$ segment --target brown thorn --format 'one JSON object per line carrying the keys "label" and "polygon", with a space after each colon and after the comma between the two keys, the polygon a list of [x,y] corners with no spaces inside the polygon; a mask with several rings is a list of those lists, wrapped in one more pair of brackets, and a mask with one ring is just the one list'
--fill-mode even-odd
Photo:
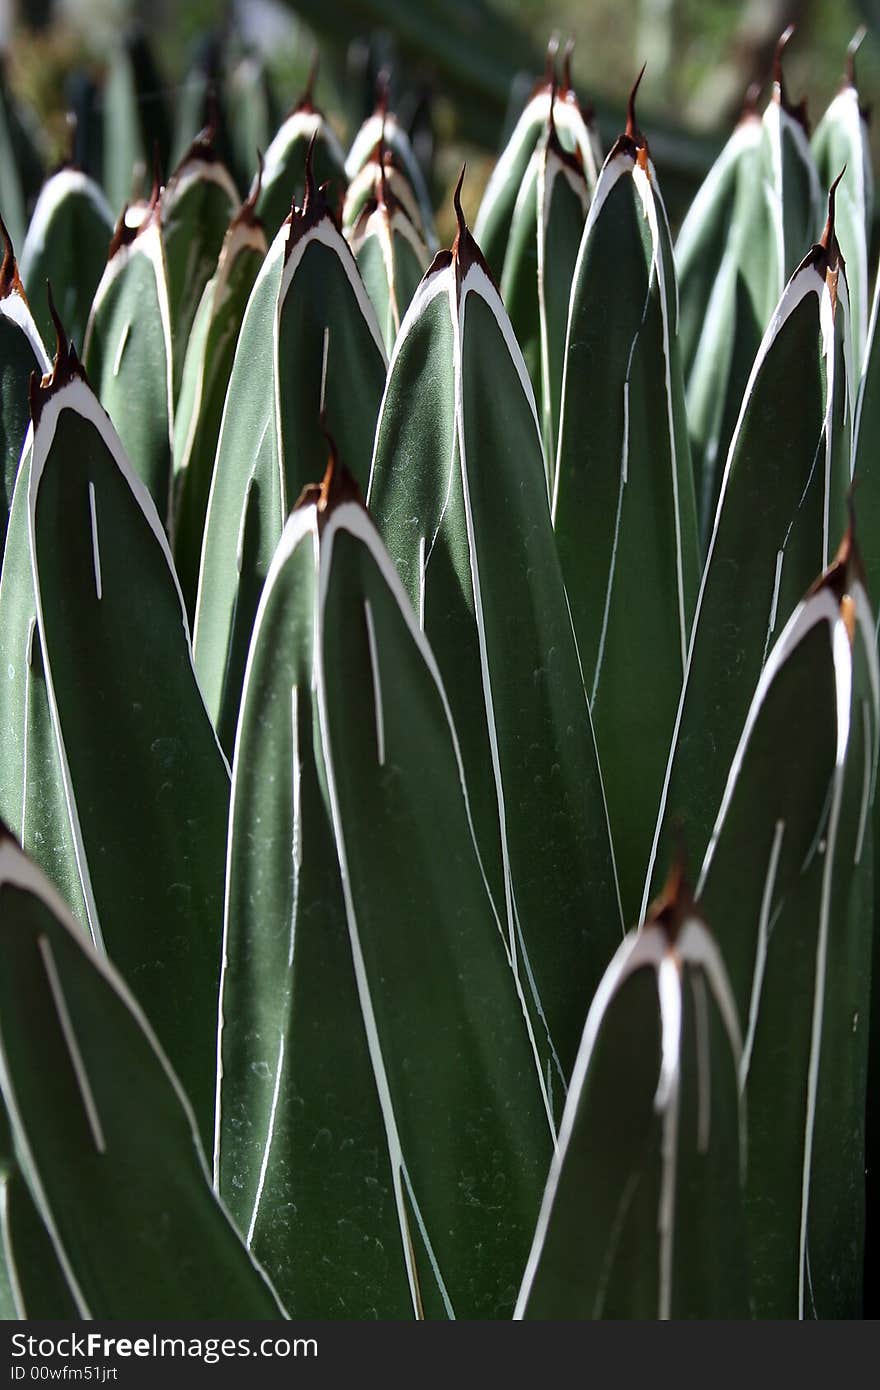
{"label": "brown thorn", "polygon": [[663,886],[648,908],[645,920],[645,925],[662,927],[673,943],[686,918],[694,909],[694,899],[686,868],[687,859],[682,830],[679,825],[676,836],[676,847],[674,857]]}
{"label": "brown thorn", "polygon": [[761,82],[755,81],[750,84],[744,96],[740,116],[740,122],[760,116],[759,108],[762,86]]}
{"label": "brown thorn", "polygon": [[554,32],[551,36],[548,42],[545,61],[545,69],[544,76],[545,84],[548,88],[555,83],[556,77],[556,63],[559,45],[558,37]]}
{"label": "brown thorn", "polygon": [[316,198],[318,191],[314,175],[313,160],[318,134],[316,129],[312,135],[307,148],[305,164],[305,183],[303,212],[307,211]]}
{"label": "brown thorn", "polygon": [[574,37],[569,37],[565,45],[562,62],[562,91],[569,92],[573,90],[573,86],[571,78],[571,61],[575,43]]}
{"label": "brown thorn", "polygon": [[858,28],[848,44],[846,55],[844,85],[855,88],[857,85],[855,63],[856,56],[867,34],[867,27],[863,24]]}
{"label": "brown thorn", "polygon": [[453,194],[453,203],[457,224],[457,231],[453,250],[458,249],[463,237],[468,231],[461,204],[461,193],[467,166],[464,162]]}
{"label": "brown thorn", "polygon": [[54,362],[56,367],[70,357],[71,350],[66,333],[55,304],[50,281],[47,278],[46,287],[49,311],[56,334],[56,348]]}
{"label": "brown thorn", "polygon": [[320,54],[317,46],[313,51],[306,82],[306,86],[300,102],[301,107],[307,105],[313,108],[315,88],[319,68]]}
{"label": "brown thorn", "polygon": [[378,72],[376,80],[374,113],[384,118],[389,112],[391,72],[387,66],[383,66]]}
{"label": "brown thorn", "polygon": [[646,63],[644,63],[630,92],[627,104],[627,113],[626,136],[637,144],[642,137],[636,120],[635,101],[646,67]]}
{"label": "brown thorn", "polygon": [[829,254],[836,242],[835,233],[835,201],[836,191],[846,171],[847,166],[845,164],[831,185],[828,194],[828,209],[826,221],[819,243]]}
{"label": "brown thorn", "polygon": [[782,66],[782,56],[797,28],[794,24],[789,24],[779,38],[774,52],[773,67],[773,80],[784,93],[784,80]]}
{"label": "brown thorn", "polygon": [[13,287],[17,278],[17,269],[13,245],[10,235],[4,221],[0,215],[0,231],[4,244],[4,252],[2,262],[0,266],[0,297],[5,297]]}

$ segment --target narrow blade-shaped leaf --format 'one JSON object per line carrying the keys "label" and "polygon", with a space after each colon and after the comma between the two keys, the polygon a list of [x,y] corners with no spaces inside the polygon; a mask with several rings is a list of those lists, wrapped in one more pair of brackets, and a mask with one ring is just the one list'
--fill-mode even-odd
{"label": "narrow blade-shaped leaf", "polygon": [[620,936],[620,912],[604,800],[587,703],[551,526],[539,425],[528,375],[501,300],[457,203],[461,223],[454,251],[439,254],[410,307],[396,344],[378,428],[369,499],[385,541],[436,655],[459,733],[480,849],[498,901],[505,903],[511,951],[535,1016],[559,1108],[582,1028],[584,1008]]}
{"label": "narrow blade-shaped leaf", "polygon": [[49,362],[20,280],[11,240],[4,224],[0,219],[0,231],[5,243],[3,259],[0,263],[0,495],[0,555],[3,551],[15,485],[29,424],[28,383],[33,372],[42,373],[49,370]]}
{"label": "narrow blade-shaped leaf", "polygon": [[561,83],[557,84],[552,68],[537,85],[497,162],[486,188],[475,224],[475,236],[494,275],[501,278],[509,236],[517,201],[531,161],[544,135],[552,105],[558,137],[564,149],[579,152],[589,190],[595,187],[602,159],[590,112],[582,111],[572,86],[567,65]]}
{"label": "narrow blade-shaped leaf", "polygon": [[196,312],[209,279],[214,275],[225,235],[239,202],[237,191],[230,175],[218,157],[215,147],[215,131],[209,126],[197,136],[170,179],[161,199],[162,240],[166,267],[171,328],[174,400],[178,398],[186,352]]}
{"label": "narrow blade-shaped leaf", "polygon": [[311,489],[287,524],[262,597],[248,669],[235,761],[221,1039],[220,1184],[285,1298],[311,1314],[488,1317],[509,1316],[553,1144],[536,1051],[473,839],[456,738],[439,673],[405,592],[349,478],[332,464],[321,489]]}
{"label": "narrow blade-shaped leaf", "polygon": [[79,170],[66,168],[53,175],[44,186],[33,212],[22,251],[21,272],[26,289],[35,307],[35,319],[43,339],[51,340],[53,328],[46,295],[46,282],[52,284],[59,311],[74,341],[82,346],[92,302],[106,264],[107,252],[114,228],[114,219],[102,191],[95,182]]}
{"label": "narrow blade-shaped leaf", "polygon": [[161,221],[161,209],[158,190],[148,208],[139,212],[140,220],[134,227],[122,216],[111,243],[107,264],[94,299],[85,340],[84,363],[101,403],[111,418],[130,459],[149,492],[164,525],[168,520],[171,483],[171,433],[173,426],[173,365],[170,306]]}
{"label": "narrow blade-shaped leaf", "polygon": [[279,1317],[282,1311],[268,1282],[243,1247],[227,1215],[212,1193],[193,1111],[138,1005],[112,966],[89,945],[46,880],[4,830],[0,850],[0,1081],[16,1144],[26,1156],[29,1184],[80,1317],[114,1318],[149,1317]]}
{"label": "narrow blade-shaped leaf", "polygon": [[718,509],[700,589],[687,664],[643,896],[643,908],[671,856],[673,843],[683,843],[691,863],[702,861],[749,704],[775,634],[781,631],[815,574],[827,564],[843,532],[850,473],[851,388],[846,369],[850,335],[846,281],[834,233],[832,189],[827,228],[790,281],[767,330],[752,371],[725,468]]}
{"label": "narrow blade-shaped leaf", "polygon": [[194,645],[199,678],[225,750],[232,751],[245,662],[260,591],[285,520],[303,487],[322,475],[326,451],[322,416],[361,487],[367,483],[375,425],[386,374],[386,358],[380,330],[351,252],[310,172],[307,200],[275,237],[248,303],[228,387],[207,514],[195,622]]}
{"label": "narrow blade-shaped leaf", "polygon": [[876,772],[879,685],[872,619],[849,535],[836,562],[792,615],[764,667],[733,760],[699,883],[701,906],[713,919],[746,1035],[741,1081],[747,1101],[750,1139],[746,1207],[754,1311],[761,1317],[859,1316],[863,1249],[867,1024],[871,945],[870,904],[872,873],[869,813]]}
{"label": "narrow blade-shaped leaf", "polygon": [[784,285],[800,263],[818,234],[821,225],[822,203],[821,186],[810,142],[805,100],[795,105],[788,97],[782,70],[782,53],[794,30],[791,26],[782,36],[777,47],[772,95],[763,117],[762,160],[769,225],[761,243],[767,269],[765,309],[761,322],[766,322],[782,292]]}
{"label": "narrow blade-shaped leaf", "polygon": [[222,912],[222,886],[229,780],[195,677],[184,606],[158,515],[74,357],[62,339],[53,376],[33,391],[34,439],[29,488],[30,536],[37,615],[51,716],[91,932],[131,984],[185,1084],[204,1136],[211,1132],[217,980]]}
{"label": "narrow blade-shaped leaf", "polygon": [[828,108],[813,136],[812,145],[821,181],[828,186],[845,167],[846,173],[838,188],[836,229],[847,272],[850,300],[854,371],[860,373],[866,347],[869,313],[869,281],[868,252],[874,213],[874,185],[867,112],[861,105],[855,82],[854,58],[851,54],[846,78],[840,91]]}
{"label": "narrow blade-shaped leaf", "polygon": [[113,214],[119,217],[125,205],[143,196],[146,175],[155,158],[160,169],[167,169],[170,154],[171,126],[166,104],[166,85],[161,79],[149,44],[142,29],[132,29],[111,47],[103,97],[104,166],[103,185]]}
{"label": "narrow blade-shaped leaf", "polygon": [[265,234],[249,200],[233,218],[221,248],[217,269],[203,293],[187,346],[180,392],[175,411],[174,442],[175,504],[173,535],[175,564],[190,616],[194,614],[206,512],[226,393],[238,338],[250,294],[266,252]]}
{"label": "narrow blade-shaped leaf", "polygon": [[376,312],[386,349],[390,353],[399,330],[401,321],[428,265],[428,249],[404,209],[391,192],[384,175],[384,166],[380,164],[378,184],[374,189],[374,196],[365,203],[348,239],[368,294]]}
{"label": "narrow blade-shaped leaf", "polygon": [[579,151],[568,153],[558,139],[551,107],[547,127],[526,172],[513,215],[501,283],[502,295],[525,359],[540,408],[546,458],[550,472],[548,487],[552,496],[560,413],[567,324],[572,283],[590,195]]}
{"label": "narrow blade-shaped leaf", "polygon": [[[556,539],[591,706],[626,917],[636,916],[680,691],[698,583],[697,527],[676,333],[676,289],[670,237],[653,163],[631,110],[631,121],[603,167],[579,251],[569,319],[554,514]],[[651,672],[651,698],[646,700],[642,676],[646,660]]]}
{"label": "narrow blade-shaped leaf", "polygon": [[748,1309],[745,1250],[741,1218],[740,1173],[745,1154],[742,1142],[738,1086],[741,1040],[735,1006],[718,946],[680,884],[658,902],[643,927],[627,936],[607,969],[589,1011],[529,1263],[517,1306],[518,1318],[745,1318]]}
{"label": "narrow blade-shaped leaf", "polygon": [[419,218],[431,251],[436,249],[436,239],[433,229],[433,209],[425,178],[406,131],[393,113],[387,109],[387,97],[380,99],[377,108],[358,130],[345,162],[345,175],[350,185],[365,166],[372,162],[377,148],[381,144],[393,153],[413,191],[419,210]]}
{"label": "narrow blade-shaped leaf", "polygon": [[314,140],[313,164],[316,183],[320,185],[328,180],[330,184],[330,205],[335,206],[345,187],[345,155],[333,129],[323,115],[312,103],[311,96],[308,91],[282,124],[266,150],[261,191],[257,206],[257,214],[263,222],[269,237],[274,237],[293,207],[302,205],[306,188],[305,172],[307,151]]}
{"label": "narrow blade-shaped leaf", "polygon": [[20,1169],[16,1165],[0,1179],[0,1235],[11,1303],[4,1319],[76,1319],[79,1315],[79,1309],[60,1265],[51,1239]]}
{"label": "narrow blade-shaped leaf", "polygon": [[63,771],[53,728],[33,582],[28,503],[32,446],[28,443],[16,483],[0,583],[0,669],[6,676],[0,683],[0,816],[51,881],[83,927],[88,929],[88,919],[64,787]]}
{"label": "narrow blade-shaped leaf", "polygon": [[704,551],[712,529],[725,462],[752,366],[766,325],[766,264],[760,250],[767,233],[766,199],[761,161],[763,126],[754,109],[747,109],[695,198],[679,232],[675,247],[679,294],[679,345],[686,385],[687,415],[701,543]]}

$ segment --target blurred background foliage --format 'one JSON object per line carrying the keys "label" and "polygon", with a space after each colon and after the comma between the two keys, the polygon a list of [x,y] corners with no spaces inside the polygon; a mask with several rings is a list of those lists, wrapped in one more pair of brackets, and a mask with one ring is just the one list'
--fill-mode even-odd
{"label": "blurred background foliage", "polygon": [[[648,65],[640,93],[640,121],[650,140],[673,220],[677,220],[734,123],[747,89],[757,82],[766,92],[775,41],[788,23],[798,26],[785,61],[787,85],[796,100],[805,94],[815,123],[838,87],[848,42],[861,23],[869,29],[858,59],[859,87],[867,104],[880,89],[880,0],[630,0],[278,0],[0,0],[0,45],[5,53],[7,80],[25,120],[43,130],[41,155],[49,167],[67,158],[73,142],[66,114],[84,80],[94,84],[98,105],[103,70],[115,40],[134,25],[143,29],[156,55],[160,80],[155,102],[172,111],[190,65],[204,60],[208,38],[233,35],[243,50],[261,54],[282,113],[301,93],[315,48],[322,53],[315,97],[346,139],[371,107],[376,75],[384,68],[391,72],[393,103],[416,136],[417,148],[442,203],[463,158],[470,162],[464,209],[474,212],[495,152],[541,70],[548,38],[575,39],[574,80],[582,99],[593,105],[606,148],[622,126],[626,94],[642,61]],[[441,233],[452,225],[441,216]]]}

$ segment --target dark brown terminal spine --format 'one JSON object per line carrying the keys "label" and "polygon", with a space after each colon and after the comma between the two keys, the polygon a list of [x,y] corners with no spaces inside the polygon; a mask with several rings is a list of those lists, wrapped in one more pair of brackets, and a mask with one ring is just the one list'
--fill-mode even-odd
{"label": "dark brown terminal spine", "polygon": [[55,306],[51,286],[47,281],[47,292],[49,308],[56,334],[56,348],[51,373],[40,378],[36,372],[32,372],[29,383],[29,402],[34,431],[38,428],[43,409],[51,397],[72,381],[78,379],[89,384],[84,370],[77,356],[74,346],[70,343]]}

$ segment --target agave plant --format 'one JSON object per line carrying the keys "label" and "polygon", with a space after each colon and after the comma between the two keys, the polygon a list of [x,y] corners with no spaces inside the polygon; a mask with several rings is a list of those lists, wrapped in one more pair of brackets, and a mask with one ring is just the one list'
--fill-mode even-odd
{"label": "agave plant", "polygon": [[[122,46],[109,67],[102,158],[54,173],[29,201],[28,170],[0,158],[4,253],[0,273],[0,958],[0,1306],[4,1317],[504,1318],[841,1317],[876,1308],[880,1243],[880,993],[871,975],[876,933],[880,674],[872,598],[880,585],[880,294],[870,307],[871,156],[850,52],[844,87],[809,140],[806,108],[787,95],[783,35],[765,112],[754,98],[676,230],[635,102],[607,155],[555,49],[496,165],[471,232],[456,184],[454,244],[436,251],[434,190],[384,86],[347,152],[309,89],[282,122],[252,61],[213,50],[189,76],[175,119],[139,100],[151,61],[141,44]],[[148,149],[173,170],[145,188]]]}

